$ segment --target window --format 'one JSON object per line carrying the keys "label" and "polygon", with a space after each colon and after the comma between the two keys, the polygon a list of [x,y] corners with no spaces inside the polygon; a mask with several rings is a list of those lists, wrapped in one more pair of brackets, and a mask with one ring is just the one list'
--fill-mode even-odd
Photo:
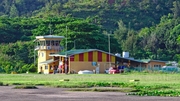
{"label": "window", "polygon": [[46,64],[45,69],[48,69],[48,66]]}
{"label": "window", "polygon": [[44,57],[44,53],[41,53],[42,57]]}
{"label": "window", "polygon": [[49,46],[50,46],[50,41],[48,41],[50,40],[46,41],[46,45]]}
{"label": "window", "polygon": [[51,44],[53,47],[55,43],[52,39]]}
{"label": "window", "polygon": [[60,41],[59,43],[59,41],[55,41],[55,45],[58,46],[59,46]]}
{"label": "window", "polygon": [[40,41],[40,46],[45,46],[45,41]]}
{"label": "window", "polygon": [[154,67],[158,67],[158,65],[154,65]]}
{"label": "window", "polygon": [[154,65],[154,67],[161,67],[161,65]]}

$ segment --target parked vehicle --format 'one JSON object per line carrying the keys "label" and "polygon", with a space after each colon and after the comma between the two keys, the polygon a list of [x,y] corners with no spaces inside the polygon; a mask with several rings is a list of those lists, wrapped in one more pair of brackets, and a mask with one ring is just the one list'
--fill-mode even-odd
{"label": "parked vehicle", "polygon": [[119,69],[113,68],[111,69],[109,69],[109,74],[115,74],[120,73]]}
{"label": "parked vehicle", "polygon": [[82,70],[77,73],[79,74],[94,74],[94,72],[89,70]]}

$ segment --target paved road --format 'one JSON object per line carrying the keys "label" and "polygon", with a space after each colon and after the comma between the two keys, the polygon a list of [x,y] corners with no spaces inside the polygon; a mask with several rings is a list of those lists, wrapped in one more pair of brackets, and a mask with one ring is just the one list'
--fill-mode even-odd
{"label": "paved road", "polygon": [[128,96],[124,93],[118,92],[76,92],[66,91],[65,89],[61,88],[40,87],[37,88],[39,89],[11,89],[14,87],[10,86],[0,86],[0,101],[180,101],[180,98],[178,97],[148,97],[132,96]]}

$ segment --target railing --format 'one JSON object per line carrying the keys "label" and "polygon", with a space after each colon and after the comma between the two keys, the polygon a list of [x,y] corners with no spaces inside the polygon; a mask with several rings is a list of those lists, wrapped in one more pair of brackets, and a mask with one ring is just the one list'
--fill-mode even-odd
{"label": "railing", "polygon": [[36,45],[35,50],[62,50],[61,46],[37,46]]}

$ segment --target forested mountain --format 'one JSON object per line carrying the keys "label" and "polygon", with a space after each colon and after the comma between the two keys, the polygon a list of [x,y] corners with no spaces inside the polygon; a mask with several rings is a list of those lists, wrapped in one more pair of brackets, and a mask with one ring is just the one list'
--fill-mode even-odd
{"label": "forested mountain", "polygon": [[110,31],[114,31],[118,26],[117,21],[121,20],[132,29],[139,30],[144,27],[149,27],[158,23],[159,23],[161,16],[166,15],[169,13],[172,13],[173,3],[174,0],[1,0],[0,7],[0,15],[2,16],[6,16],[11,18],[16,17],[30,17],[59,16],[69,16],[81,18],[89,18],[93,19],[92,22],[103,27],[105,30]]}
{"label": "forested mountain", "polygon": [[[78,49],[95,48],[103,50],[108,52],[108,39],[107,34],[110,34],[111,50],[112,53],[120,53],[123,51],[129,51],[131,57],[138,59],[153,59],[169,61],[179,61],[180,59],[180,15],[180,0],[1,0],[0,5],[0,52],[0,72],[4,72],[9,73],[12,71],[22,72],[29,71],[33,72],[36,71],[36,61],[34,61],[34,45],[33,41],[35,38],[35,36],[52,34],[55,35],[64,35],[64,36],[68,33],[67,37],[68,41],[68,50],[73,49],[75,40],[77,44],[76,47]],[[63,40],[61,45],[65,46],[65,40]],[[66,30],[66,26],[68,27]]]}

